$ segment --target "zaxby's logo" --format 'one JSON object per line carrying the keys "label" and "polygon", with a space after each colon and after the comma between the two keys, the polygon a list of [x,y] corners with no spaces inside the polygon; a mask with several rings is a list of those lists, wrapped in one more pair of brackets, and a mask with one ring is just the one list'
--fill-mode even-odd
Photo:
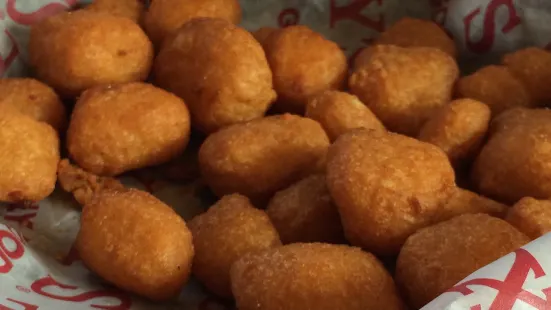
{"label": "zaxby's logo", "polygon": [[25,253],[25,249],[21,239],[16,232],[10,229],[3,225],[0,225],[0,274],[4,274],[8,273],[13,269],[14,265],[14,261],[22,257]]}

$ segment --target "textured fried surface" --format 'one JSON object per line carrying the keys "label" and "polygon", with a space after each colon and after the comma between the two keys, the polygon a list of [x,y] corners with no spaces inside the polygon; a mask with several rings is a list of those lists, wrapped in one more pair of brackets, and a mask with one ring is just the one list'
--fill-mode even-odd
{"label": "textured fried surface", "polygon": [[163,300],[176,296],[189,277],[193,256],[192,236],[183,219],[169,207],[147,192],[132,189],[121,191],[104,191],[83,207],[81,226],[76,242],[76,247],[83,261],[90,269],[109,282],[121,288],[155,300]]}
{"label": "textured fried surface", "polygon": [[529,242],[529,238],[503,220],[482,214],[470,214],[457,217],[445,222],[420,230],[408,238],[401,251],[397,262],[395,279],[409,303],[411,308],[418,309],[450,288],[455,284],[476,270],[513,251]]}
{"label": "textured fried surface", "polygon": [[551,167],[549,163],[551,159],[551,111],[542,109],[535,109],[515,108],[504,112],[493,121],[490,130],[490,138],[484,146],[474,164],[472,172],[472,179],[481,194],[512,204],[524,197],[533,197],[537,199],[546,199],[551,196],[551,185],[548,181],[551,177]]}
{"label": "textured fried surface", "polygon": [[320,174],[307,177],[285,189],[276,193],[269,203],[266,211],[272,222],[278,231],[282,241],[284,244],[300,242],[317,242],[340,243],[344,241],[343,231],[338,212],[334,204],[327,188],[325,176]]}
{"label": "textured fried surface", "polygon": [[276,97],[272,82],[272,75],[262,47],[249,32],[221,19],[202,18],[191,21],[177,31],[170,39],[166,40],[155,62],[155,77],[159,85],[183,98],[190,108],[193,126],[206,133],[210,133],[230,124],[246,121],[263,116]]}
{"label": "textured fried surface", "polygon": [[233,263],[245,254],[252,253],[273,247],[281,245],[278,234],[265,212],[254,208],[246,197],[236,194],[223,197],[205,213],[196,217],[188,224],[192,233],[195,252],[193,264],[193,274],[198,279],[211,291],[223,297],[231,297],[230,270]]}
{"label": "textured fried surface", "polygon": [[551,52],[545,50],[541,48],[534,47],[530,47],[525,49],[520,50],[507,54],[503,58],[503,63],[514,75],[524,83],[534,103],[539,104],[548,104],[551,99],[551,93],[549,90],[549,85],[551,85]]}
{"label": "textured fried surface", "polygon": [[244,310],[262,309],[267,310],[331,310],[338,309],[357,310],[376,309],[395,310],[403,308],[392,279],[383,266],[374,256],[357,248],[341,245],[333,245],[317,243],[309,244],[297,243],[244,256],[233,265],[231,272],[232,289],[239,309]]}
{"label": "textured fried surface", "polygon": [[405,17],[400,20],[382,33],[380,37],[376,39],[375,44],[379,44],[394,45],[402,47],[428,47],[438,49],[446,53],[455,58],[457,55],[457,50],[454,42],[439,25],[431,21],[430,21]]}
{"label": "textured fried surface", "polygon": [[128,18],[137,23],[140,23],[145,10],[144,3],[140,0],[95,0],[85,8],[86,10],[100,12],[108,13],[116,16]]}
{"label": "textured fried surface", "polygon": [[0,80],[0,108],[4,109],[8,109],[19,112],[39,121],[47,123],[59,131],[65,128],[67,121],[66,111],[64,106],[53,89],[46,85],[34,79],[28,78],[5,78]]}
{"label": "textured fried surface", "polygon": [[480,101],[488,105],[492,111],[493,117],[504,111],[516,107],[527,107],[532,105],[528,91],[521,81],[514,76],[507,67],[503,66],[491,65],[483,68],[470,75],[463,77],[459,79],[456,88],[457,96],[461,98],[469,98]]}
{"label": "textured fried surface", "polygon": [[313,97],[308,103],[306,107],[306,116],[317,121],[321,124],[332,141],[336,140],[340,135],[352,129],[359,128],[363,128],[384,131],[385,129],[381,122],[377,118],[356,96],[347,93],[336,91],[327,91]]}
{"label": "textured fried surface", "polygon": [[508,206],[470,191],[459,188],[456,188],[453,194],[442,208],[438,221],[444,221],[463,214],[470,214],[483,213],[502,218],[504,217],[510,208]]}
{"label": "textured fried surface", "polygon": [[326,90],[340,89],[344,86],[347,74],[347,59],[343,52],[337,44],[326,39],[320,34],[302,25],[285,27],[269,36],[269,40],[265,45],[267,57],[274,75],[274,83],[279,99],[276,105],[282,110],[299,113],[304,113],[305,106],[310,97]]}
{"label": "textured fried surface", "polygon": [[506,218],[507,221],[532,239],[536,239],[549,232],[551,232],[551,201],[547,200],[537,200],[529,197],[525,197],[515,204],[510,210]]}
{"label": "textured fried surface", "polygon": [[392,46],[376,46],[366,51],[366,56],[356,60],[357,67],[349,80],[349,85],[352,93],[358,96],[360,100],[369,107],[388,129],[415,137],[424,123],[438,108],[450,102],[453,85],[459,73],[457,65],[452,57],[437,49],[429,48],[403,48]]}
{"label": "textured fried surface", "polygon": [[153,57],[153,47],[146,35],[137,24],[126,18],[114,16],[106,13],[92,12],[85,10],[80,10],[73,12],[63,13],[48,17],[37,23],[32,25],[29,44],[30,63],[34,68],[38,77],[54,88],[63,96],[76,96],[86,89],[97,85],[145,80],[149,73]]}
{"label": "textured fried surface", "polygon": [[193,18],[205,17],[220,18],[228,21],[237,25],[241,20],[241,9],[238,0],[187,0],[183,1],[179,0],[154,0],[151,4],[145,16],[144,21],[146,31],[156,46],[159,46],[165,38]]}
{"label": "textured fried surface", "polygon": [[55,187],[57,164],[60,160],[59,149],[59,139],[55,130],[50,126],[18,113],[9,112],[2,109],[0,113],[0,166],[3,170],[0,174],[0,201],[8,202],[39,201],[51,194]]}
{"label": "textured fried surface", "polygon": [[129,83],[109,86],[100,86],[85,91],[78,101],[73,112],[68,130],[67,145],[72,159],[80,166],[86,170],[99,175],[113,176],[130,170],[163,163],[181,154],[188,143],[190,130],[189,112],[181,99],[170,93],[149,84],[139,83]]}
{"label": "textured fried surface", "polygon": [[448,156],[452,163],[457,163],[463,161],[470,160],[477,154],[481,147],[488,129],[491,116],[490,108],[485,104],[475,100],[469,99],[460,99],[451,102],[451,103],[442,107],[425,123],[421,129],[418,139],[435,145],[442,149]]}
{"label": "textured fried surface", "polygon": [[267,117],[240,124],[236,124],[222,129],[208,137],[200,148],[199,155],[199,161],[202,174],[207,183],[218,196],[234,193],[240,193],[250,198],[254,203],[265,202],[277,191],[285,188],[314,170],[317,166],[317,162],[325,153],[329,145],[329,140],[322,128],[318,123],[310,119],[288,114]]}
{"label": "textured fried surface", "polygon": [[327,169],[327,182],[329,190],[339,210],[347,239],[354,245],[362,247],[377,254],[386,255],[397,254],[400,248],[407,238],[418,229],[429,225],[440,209],[454,191],[454,172],[445,154],[436,146],[393,133],[383,133],[360,129],[341,136],[329,149]]}

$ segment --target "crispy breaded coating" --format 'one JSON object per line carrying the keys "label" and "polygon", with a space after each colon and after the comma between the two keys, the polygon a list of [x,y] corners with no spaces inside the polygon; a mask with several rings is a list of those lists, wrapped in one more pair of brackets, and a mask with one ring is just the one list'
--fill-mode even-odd
{"label": "crispy breaded coating", "polygon": [[189,140],[190,124],[188,109],[182,100],[175,95],[149,84],[141,83],[129,83],[95,87],[84,92],[77,102],[70,121],[67,139],[67,145],[71,158],[82,168],[97,175],[112,176],[135,169],[161,164],[182,154]]}
{"label": "crispy breaded coating", "polygon": [[530,241],[528,237],[503,220],[483,214],[466,214],[418,231],[409,238],[401,249],[397,262],[395,278],[411,308],[419,309],[469,275],[477,270],[524,245]]}
{"label": "crispy breaded coating", "polygon": [[347,239],[351,244],[356,245],[380,255],[390,255],[397,254],[405,240],[418,229],[430,225],[439,212],[441,207],[455,191],[454,172],[445,154],[436,146],[394,133],[383,133],[362,129],[358,129],[343,135],[329,148],[327,168],[327,185],[339,211]]}
{"label": "crispy breaded coating", "polygon": [[438,49],[446,53],[455,58],[457,55],[457,49],[454,41],[444,30],[441,26],[432,21],[406,17],[401,19],[387,29],[375,40],[375,44],[390,45],[394,45],[402,47],[428,47]]}
{"label": "crispy breaded coating", "polygon": [[158,48],[165,38],[189,21],[194,18],[207,17],[218,18],[223,19],[234,24],[239,24],[241,20],[241,9],[238,0],[187,0],[183,1],[179,0],[155,0],[150,5],[144,19],[145,28],[149,36]]}
{"label": "crispy breaded coating", "polygon": [[549,90],[549,85],[551,85],[551,52],[537,47],[530,47],[507,54],[503,58],[503,63],[525,86],[534,104],[539,105],[548,104],[551,99],[551,93]]}
{"label": "crispy breaded coating", "polygon": [[166,41],[155,62],[155,78],[159,85],[184,99],[190,110],[194,127],[205,133],[211,133],[223,127],[257,118],[262,117],[277,96],[273,88],[272,75],[262,47],[249,32],[221,19],[201,18],[188,22]]}
{"label": "crispy breaded coating", "polygon": [[525,197],[518,201],[509,211],[507,215],[506,220],[512,225],[532,239],[536,239],[551,231],[551,201],[547,200],[539,200],[529,197]]}
{"label": "crispy breaded coating", "polygon": [[59,147],[59,139],[56,131],[50,126],[25,115],[8,111],[0,108],[0,166],[3,170],[0,174],[0,201],[15,203],[29,201],[34,202],[44,199],[52,193],[55,188],[57,164],[60,160]]}
{"label": "crispy breaded coating", "polygon": [[47,123],[55,129],[59,131],[65,129],[67,122],[67,117],[65,107],[53,89],[37,80],[29,78],[4,78],[0,80],[0,108],[5,109],[9,109],[26,115],[38,121]]}
{"label": "crispy breaded coating", "polygon": [[363,128],[384,131],[385,129],[381,122],[377,118],[357,97],[344,92],[334,91],[326,91],[313,97],[309,101],[306,107],[306,117],[313,119],[319,122],[323,127],[332,141],[336,140],[340,135],[347,132],[352,129]]}
{"label": "crispy breaded coating", "polygon": [[471,160],[476,156],[482,145],[490,123],[491,115],[490,108],[485,104],[475,100],[469,99],[461,99],[450,102],[451,103],[442,107],[432,116],[428,120],[422,127],[418,137],[419,140],[433,144],[442,149],[448,156],[451,162],[455,164]]}
{"label": "crispy breaded coating", "polygon": [[142,16],[145,12],[144,2],[140,0],[94,0],[91,4],[85,7],[85,10],[108,13],[116,16],[128,18],[137,23],[141,23]]}
{"label": "crispy breaded coating", "polygon": [[493,116],[497,116],[500,113],[511,108],[518,107],[528,107],[532,105],[531,99],[527,90],[523,83],[512,74],[508,68],[504,66],[491,65],[482,68],[472,74],[459,79],[456,86],[456,93],[459,98],[469,98],[480,101],[486,104],[490,107]]}
{"label": "crispy breaded coating", "polygon": [[315,242],[342,243],[345,241],[342,226],[337,208],[333,202],[327,187],[324,174],[315,174],[299,181],[287,188],[276,193],[267,206],[266,212],[279,233],[282,242],[285,244],[301,242]]}
{"label": "crispy breaded coating", "polygon": [[171,208],[147,192],[133,189],[118,191],[105,190],[85,205],[82,212],[80,229],[75,244],[77,250],[85,265],[102,278],[120,288],[154,300],[165,300],[176,296],[189,278],[194,253],[191,234],[182,218]]}
{"label": "crispy breaded coating", "polygon": [[264,46],[266,51],[267,58],[274,75],[274,85],[279,98],[275,106],[284,111],[302,114],[309,99],[313,96],[326,90],[338,90],[343,88],[347,78],[347,60],[345,54],[336,43],[326,39],[320,34],[303,25],[296,25],[287,27],[277,31],[271,35]]}
{"label": "crispy breaded coating", "polygon": [[282,245],[278,234],[265,212],[254,208],[247,198],[238,194],[234,194],[223,197],[214,205],[209,208],[206,213],[199,215],[189,222],[189,227],[192,233],[195,252],[192,271],[194,276],[212,292],[223,297],[232,297],[230,278],[230,269],[233,263],[246,254],[251,253]]}
{"label": "crispy breaded coating", "polygon": [[294,182],[310,174],[317,165],[317,161],[326,153],[330,141],[319,123],[307,118],[300,117],[295,115],[286,114],[267,117],[240,124],[236,124],[222,129],[208,137],[199,150],[199,162],[203,178],[214,192],[219,196],[235,193],[243,194],[252,200],[255,205],[265,203],[276,191],[286,188]]}
{"label": "crispy breaded coating", "polygon": [[268,39],[272,34],[278,30],[277,28],[271,27],[262,27],[251,33],[259,43],[263,46],[267,43]]}
{"label": "crispy breaded coating", "polygon": [[126,18],[111,15],[107,13],[94,12],[86,10],[62,13],[48,17],[39,22],[32,25],[29,44],[29,60],[38,78],[54,88],[61,95],[65,97],[77,97],[82,91],[97,85],[138,81],[147,79],[153,59],[153,47],[143,30],[134,22]]}
{"label": "crispy breaded coating", "polygon": [[438,222],[451,219],[452,218],[464,214],[469,214],[484,213],[495,217],[504,218],[510,208],[509,206],[503,204],[470,191],[460,188],[456,188],[453,195],[448,200],[442,207],[440,214],[438,217]]}
{"label": "crispy breaded coating", "polygon": [[355,247],[317,243],[297,243],[244,256],[234,264],[231,270],[232,287],[238,309],[243,310],[261,309],[266,310],[333,310],[337,309],[358,310],[375,309],[396,310],[404,308],[391,277],[376,257]]}
{"label": "crispy breaded coating", "polygon": [[452,57],[437,49],[429,48],[404,48],[393,46],[375,46],[370,49],[367,57],[356,62],[362,64],[355,69],[349,80],[349,86],[352,93],[358,96],[361,101],[367,105],[389,130],[416,137],[422,125],[434,112],[451,100],[452,88],[459,73],[457,65]]}

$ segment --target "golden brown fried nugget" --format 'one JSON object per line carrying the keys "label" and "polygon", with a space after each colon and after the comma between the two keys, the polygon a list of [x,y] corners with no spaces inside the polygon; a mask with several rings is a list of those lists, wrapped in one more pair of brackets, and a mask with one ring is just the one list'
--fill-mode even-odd
{"label": "golden brown fried nugget", "polygon": [[545,50],[541,48],[534,47],[530,47],[525,49],[520,50],[507,54],[503,58],[503,64],[525,85],[532,100],[536,105],[549,104],[551,100],[551,93],[549,90],[549,85],[551,85],[551,52]]}
{"label": "golden brown fried nugget", "polygon": [[457,65],[452,57],[437,49],[429,48],[407,48],[384,46],[376,46],[371,48],[367,60],[362,60],[350,78],[349,85],[352,93],[358,96],[360,100],[368,106],[389,130],[412,136],[416,136],[424,122],[439,108],[451,101],[452,89],[459,72]]}
{"label": "golden brown fried nugget", "polygon": [[286,187],[310,173],[317,167],[317,162],[325,153],[329,145],[329,140],[319,123],[307,118],[286,114],[267,117],[240,124],[236,124],[222,129],[208,137],[199,150],[199,162],[203,178],[215,193],[219,196],[235,193],[240,193],[250,198],[254,203],[265,202],[277,191]]}
{"label": "golden brown fried nugget", "polygon": [[490,108],[485,104],[475,100],[469,99],[460,99],[451,102],[450,104],[444,106],[428,119],[422,127],[418,137],[419,140],[433,144],[442,149],[448,156],[451,162],[455,164],[467,161],[473,158],[480,149],[488,129],[491,116]]}
{"label": "golden brown fried nugget", "polygon": [[144,3],[140,0],[95,0],[90,4],[85,9],[89,11],[100,12],[108,13],[116,16],[128,18],[137,23],[140,23],[145,10]]}
{"label": "golden brown fried nugget", "polygon": [[491,215],[495,217],[504,218],[507,212],[510,208],[508,206],[470,191],[459,188],[456,188],[453,195],[449,199],[443,206],[437,220],[438,222],[450,219],[463,214],[470,214],[483,213]]}
{"label": "golden brown fried nugget", "polygon": [[183,101],[174,95],[161,89],[145,83],[129,83],[96,87],[85,91],[78,101],[73,112],[68,130],[67,145],[71,157],[80,167],[99,175],[113,176],[131,170],[164,163],[181,154],[184,150],[189,140],[190,128],[189,113]]}
{"label": "golden brown fried nugget", "polygon": [[176,296],[189,277],[194,253],[191,234],[182,218],[168,206],[147,192],[131,189],[120,191],[104,191],[84,206],[81,219],[81,224],[75,246],[86,266],[103,278],[118,287],[154,300],[163,300]]}
{"label": "golden brown fried nugget", "polygon": [[457,96],[461,98],[469,98],[480,101],[488,105],[492,111],[493,117],[504,111],[516,107],[527,107],[532,105],[530,97],[527,90],[520,80],[515,77],[505,66],[490,65],[483,68],[470,75],[460,78],[457,83],[456,88]]}
{"label": "golden brown fried nugget", "polygon": [[55,188],[57,164],[60,160],[59,147],[59,139],[55,130],[50,126],[22,114],[0,109],[0,166],[3,170],[0,174],[0,201],[7,202],[40,201],[50,195]]}
{"label": "golden brown fried nugget", "polygon": [[308,103],[306,107],[306,117],[313,119],[319,122],[323,127],[332,141],[336,140],[340,135],[347,132],[352,129],[363,128],[384,131],[385,129],[381,122],[377,118],[356,96],[337,91],[327,91],[313,97]]}
{"label": "golden brown fried nugget", "polygon": [[529,197],[525,197],[516,203],[510,210],[506,218],[507,221],[532,239],[536,239],[551,231],[551,201],[547,200],[539,200]]}
{"label": "golden brown fried nugget", "polygon": [[146,35],[137,24],[126,18],[114,16],[106,13],[92,12],[85,10],[57,14],[32,25],[29,44],[30,62],[34,68],[38,77],[54,88],[63,96],[77,96],[84,90],[97,85],[115,83],[119,83],[145,80],[149,73],[153,58],[153,47]]}
{"label": "golden brown fried nugget", "polygon": [[154,0],[151,4],[145,16],[144,20],[145,28],[149,36],[156,46],[160,46],[163,40],[169,35],[193,18],[204,17],[220,18],[235,24],[239,24],[241,20],[241,9],[238,0],[188,0],[184,1],[178,0]]}
{"label": "golden brown fried nugget", "polygon": [[0,108],[16,111],[31,117],[36,120],[47,123],[57,130],[62,130],[66,126],[67,120],[65,108],[63,104],[53,89],[46,85],[34,79],[28,78],[6,78],[0,80]]}
{"label": "golden brown fried nugget", "polygon": [[403,305],[397,293],[393,280],[380,262],[372,254],[364,252],[357,248],[341,245],[333,245],[318,243],[297,243],[244,256],[234,264],[231,270],[231,279],[233,291],[238,309],[243,310],[261,309],[266,310],[328,310],[341,309],[354,310],[377,309],[395,310],[403,309]]}
{"label": "golden brown fried nugget", "polygon": [[472,180],[481,194],[512,204],[524,197],[532,197],[538,199],[546,199],[551,197],[551,183],[547,181],[551,178],[551,168],[548,164],[551,160],[551,111],[542,109],[535,109],[515,108],[504,112],[493,121],[490,130],[490,137],[478,156],[473,166],[472,173]]}
{"label": "golden brown fried nugget", "polygon": [[223,197],[205,213],[196,217],[188,224],[192,233],[195,252],[192,271],[195,277],[205,285],[209,290],[222,297],[232,297],[230,278],[230,269],[233,263],[246,254],[255,252],[282,245],[278,234],[265,212],[254,208],[248,199],[242,195],[234,194]]}
{"label": "golden brown fried nugget", "polygon": [[401,249],[397,262],[395,280],[401,288],[411,308],[418,309],[426,304],[478,269],[513,251],[529,242],[529,238],[503,220],[483,214],[470,214],[460,216],[433,226],[419,230],[409,238]]}
{"label": "golden brown fried nugget", "polygon": [[225,126],[262,117],[276,97],[272,81],[272,75],[262,47],[249,32],[221,19],[201,18],[188,22],[166,41],[156,60],[155,67],[155,77],[159,85],[183,98],[190,109],[193,126],[206,133],[211,133]]}
{"label": "golden brown fried nugget", "polygon": [[320,34],[303,25],[287,27],[277,31],[270,36],[265,46],[267,58],[274,75],[274,83],[278,98],[277,106],[280,110],[292,112],[303,113],[307,102],[311,97],[326,90],[339,89],[343,88],[347,75],[347,60],[345,54],[336,43],[326,39]]}
{"label": "golden brown fried nugget", "polygon": [[278,30],[277,28],[269,27],[262,27],[251,33],[259,43],[263,46],[267,43],[269,36],[271,36],[274,32]]}
{"label": "golden brown fried nugget", "polygon": [[406,17],[401,19],[382,33],[380,37],[376,39],[375,44],[392,45],[403,47],[428,47],[438,49],[446,53],[455,58],[457,55],[457,51],[455,43],[439,25],[432,21],[410,18]]}
{"label": "golden brown fried nugget", "polygon": [[344,240],[343,230],[337,208],[334,204],[327,188],[325,176],[320,174],[307,177],[285,189],[276,193],[269,203],[266,212],[279,233],[281,240],[284,244],[300,242],[315,242],[342,243]]}
{"label": "golden brown fried nugget", "polygon": [[454,172],[445,154],[436,146],[394,133],[383,133],[360,129],[342,135],[329,149],[327,168],[327,182],[329,190],[338,208],[346,237],[349,242],[380,255],[396,255],[405,240],[418,229],[430,225],[442,206],[455,191]]}

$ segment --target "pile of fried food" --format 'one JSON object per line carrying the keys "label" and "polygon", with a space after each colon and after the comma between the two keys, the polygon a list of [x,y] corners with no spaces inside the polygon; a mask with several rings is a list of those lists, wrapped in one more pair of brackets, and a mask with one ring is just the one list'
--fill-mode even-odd
{"label": "pile of fried food", "polygon": [[[237,0],[155,0],[147,10],[136,0],[98,1],[85,9],[54,15],[32,26],[29,55],[36,78],[0,79],[0,200],[11,203],[42,200],[51,194],[57,182],[83,206],[76,248],[87,267],[115,286],[157,301],[174,298],[193,274],[209,291],[225,299],[234,300],[238,309],[317,309],[418,309],[471,273],[551,230],[551,142],[551,111],[541,108],[551,102],[551,53],[539,48],[528,48],[505,55],[501,64],[486,67],[460,78],[454,42],[435,23],[407,18],[397,22],[355,58],[351,67],[339,46],[305,26],[292,26],[282,29],[263,28],[252,34],[236,25],[242,17]],[[115,177],[127,172],[178,160],[189,146],[191,130],[203,134],[195,159],[180,165],[183,172],[198,164],[201,179],[220,200],[206,211],[186,223],[173,209],[147,192],[125,187]],[[65,149],[74,165],[59,155]],[[74,108],[61,102],[75,100]]]}

